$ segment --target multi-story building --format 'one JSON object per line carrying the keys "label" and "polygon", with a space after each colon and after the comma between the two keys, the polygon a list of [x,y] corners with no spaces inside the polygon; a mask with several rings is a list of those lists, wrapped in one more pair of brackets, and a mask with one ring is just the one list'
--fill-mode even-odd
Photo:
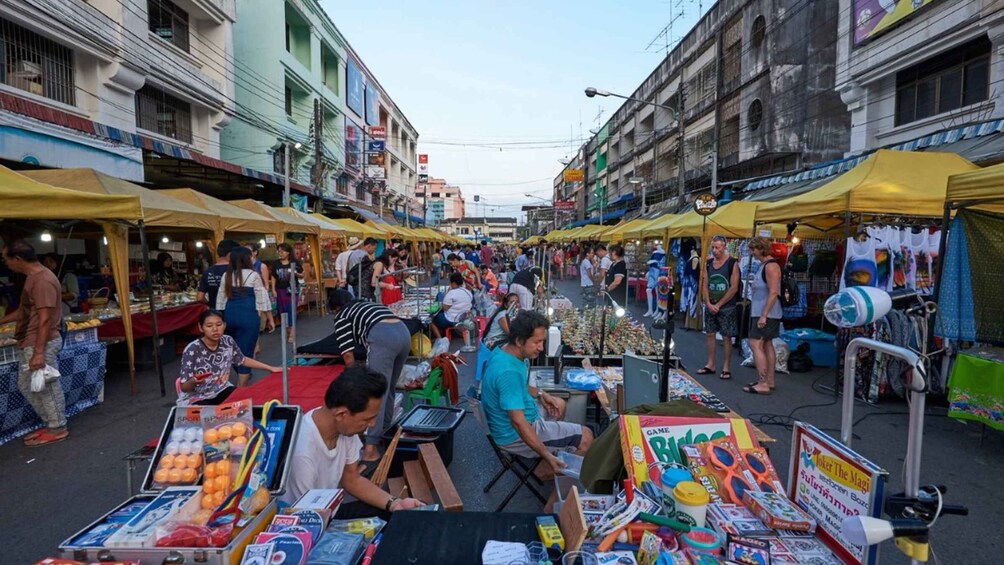
{"label": "multi-story building", "polygon": [[[572,158],[568,160],[564,168],[555,178],[553,182],[553,201],[555,205],[555,224],[560,227],[582,219],[582,214],[586,207],[586,194],[584,178],[585,158],[585,144],[577,150]],[[576,173],[566,181],[566,171],[583,171],[583,180],[574,180]]]}
{"label": "multi-story building", "polygon": [[647,206],[679,207],[696,192],[710,188],[715,168],[718,180],[724,182],[793,170],[843,156],[848,147],[849,117],[833,85],[839,11],[836,2],[793,0],[719,0],[629,97],[659,105],[631,101],[625,102],[585,145],[585,195],[579,221],[599,221],[599,208],[604,208],[604,220],[616,218],[639,206],[644,191]]}
{"label": "multi-story building", "polygon": [[466,217],[461,219],[444,221],[439,227],[448,234],[457,236],[474,241],[479,241],[490,239],[498,241],[513,240],[517,239],[517,219],[510,217]]}
{"label": "multi-story building", "polygon": [[[1004,117],[1004,90],[999,86],[1004,77],[1004,3],[993,0],[936,0],[928,2],[873,2],[862,0],[840,0],[839,37],[837,43],[836,87],[850,111],[850,154],[880,147],[894,146],[950,129]],[[969,137],[963,134],[958,137],[934,138],[911,148],[922,148]],[[980,162],[980,154],[963,153]],[[995,152],[998,161],[1001,148]]]}
{"label": "multi-story building", "polygon": [[465,215],[465,201],[460,187],[448,184],[445,178],[430,178],[428,183],[416,187],[415,200],[426,208],[426,222],[432,224],[439,224],[445,221],[464,219]]}
{"label": "multi-story building", "polygon": [[88,2],[68,0],[23,0],[0,3],[0,38],[4,50],[0,76],[0,160],[53,168],[88,167],[125,179],[145,181],[144,154],[169,154],[190,161],[204,161],[222,169],[220,131],[238,111],[234,101],[235,58],[232,48],[232,28],[235,17],[234,0],[95,0]]}

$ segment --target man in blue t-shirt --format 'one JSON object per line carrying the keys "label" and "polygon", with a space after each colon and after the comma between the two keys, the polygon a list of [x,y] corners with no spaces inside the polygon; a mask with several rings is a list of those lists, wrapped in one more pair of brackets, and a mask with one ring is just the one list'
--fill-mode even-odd
{"label": "man in blue t-shirt", "polygon": [[526,361],[537,357],[543,350],[549,324],[547,317],[535,311],[522,311],[509,323],[509,343],[496,350],[486,367],[482,385],[481,402],[491,435],[498,445],[508,452],[527,457],[541,457],[556,474],[566,465],[552,452],[562,450],[584,455],[592,443],[593,435],[589,428],[573,423],[543,420],[538,405],[546,410],[551,417],[560,418],[564,411],[564,401],[528,385],[528,371]]}

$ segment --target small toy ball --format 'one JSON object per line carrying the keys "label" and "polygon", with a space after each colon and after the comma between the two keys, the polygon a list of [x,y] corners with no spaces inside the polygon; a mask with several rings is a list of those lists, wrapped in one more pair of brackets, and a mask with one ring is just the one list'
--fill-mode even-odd
{"label": "small toy ball", "polygon": [[216,490],[214,481],[205,477],[203,487],[203,493],[207,496],[213,494]]}
{"label": "small toy ball", "polygon": [[229,480],[228,476],[217,475],[214,479],[213,478],[215,491],[220,492],[226,491],[228,488]]}
{"label": "small toy ball", "polygon": [[181,480],[181,470],[177,469],[171,469],[168,473],[168,481],[166,482],[173,483],[179,483]]}
{"label": "small toy ball", "polygon": [[208,479],[215,477],[216,473],[216,463],[211,462],[206,464],[204,471],[204,476]]}
{"label": "small toy ball", "polygon": [[197,471],[191,467],[187,467],[181,470],[181,481],[187,483],[191,483],[195,481],[197,477]]}
{"label": "small toy ball", "polygon": [[234,437],[241,437],[246,435],[248,429],[246,425],[242,422],[235,422],[231,427],[231,432]]}
{"label": "small toy ball", "polygon": [[231,453],[236,454],[242,454],[247,446],[247,439],[242,436],[236,436],[230,440],[230,445]]}
{"label": "small toy ball", "polygon": [[195,427],[189,427],[184,430],[184,440],[191,442],[198,440],[201,435],[199,429]]}
{"label": "small toy ball", "polygon": [[182,469],[187,468],[187,456],[180,454],[174,457],[173,466],[176,469]]}
{"label": "small toy ball", "polygon": [[229,425],[222,425],[216,429],[218,440],[222,441],[229,440],[233,435],[233,428]]}
{"label": "small toy ball", "polygon": [[620,543],[627,543],[628,541],[628,535],[626,531],[622,530],[618,535],[616,540]]}
{"label": "small toy ball", "polygon": [[169,441],[172,442],[180,441],[184,439],[184,430],[180,429],[173,429],[169,437]]}
{"label": "small toy ball", "polygon": [[201,453],[203,450],[203,442],[197,438],[195,441],[191,442],[191,453]]}
{"label": "small toy ball", "polygon": [[216,471],[217,476],[223,476],[229,478],[231,474],[231,461],[225,459],[217,462]]}
{"label": "small toy ball", "polygon": [[165,447],[165,453],[172,455],[179,453],[180,447],[180,441],[169,441]]}
{"label": "small toy ball", "polygon": [[205,431],[204,436],[204,442],[209,444],[213,444],[220,440],[219,435],[216,429],[209,428]]}
{"label": "small toy ball", "polygon": [[163,469],[168,469],[172,467],[174,462],[175,456],[168,454],[163,454],[160,459],[160,467]]}
{"label": "small toy ball", "polygon": [[166,468],[162,468],[155,471],[154,478],[155,482],[162,483],[166,483],[169,477],[168,476],[169,472]]}
{"label": "small toy ball", "polygon": [[197,453],[192,454],[187,456],[186,460],[188,468],[197,469],[201,466],[201,455]]}
{"label": "small toy ball", "polygon": [[216,491],[212,496],[213,503],[213,507],[219,507],[223,502],[225,498],[227,493],[220,491]]}
{"label": "small toy ball", "polygon": [[213,510],[216,506],[213,502],[213,496],[210,494],[204,494],[201,500],[201,505],[200,503],[202,509]]}
{"label": "small toy ball", "polygon": [[192,453],[192,447],[190,442],[186,441],[181,441],[178,445],[178,453],[185,455]]}

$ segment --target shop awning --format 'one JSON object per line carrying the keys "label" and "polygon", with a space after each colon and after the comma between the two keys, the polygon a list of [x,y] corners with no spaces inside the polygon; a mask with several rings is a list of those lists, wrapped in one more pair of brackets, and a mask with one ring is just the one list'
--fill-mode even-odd
{"label": "shop awning", "polygon": [[189,188],[159,190],[158,192],[199,207],[218,216],[221,222],[223,233],[263,234],[277,234],[279,225],[275,220],[244,209],[227,202]]}
{"label": "shop awning", "polygon": [[801,195],[760,206],[757,210],[756,219],[762,222],[782,222],[820,216],[839,216],[849,212],[853,214],[934,217],[942,216],[949,176],[977,169],[976,165],[955,154],[934,152],[914,152],[878,150],[859,165],[817,189]]}
{"label": "shop awning", "polygon": [[638,218],[617,225],[603,234],[602,239],[605,241],[622,241],[629,238],[625,235],[629,230],[641,229],[651,221],[639,218]]}
{"label": "shop awning", "polygon": [[321,231],[319,226],[309,221],[290,214],[280,209],[272,207],[251,199],[229,201],[230,203],[243,209],[248,210],[262,216],[269,217],[280,223],[282,227],[281,233],[302,233],[314,235],[318,235]]}
{"label": "shop awning", "polygon": [[137,221],[144,218],[139,198],[134,195],[115,195],[95,194],[55,187],[51,185],[17,173],[5,167],[0,166],[0,214],[5,219],[84,220],[114,220]]}
{"label": "shop awning", "polygon": [[50,170],[25,171],[24,175],[37,181],[67,189],[96,194],[139,197],[143,212],[143,218],[146,226],[165,228],[184,228],[204,230],[215,234],[219,222],[216,215],[204,209],[150,189],[89,169],[54,169]]}
{"label": "shop awning", "polygon": [[678,214],[665,214],[650,220],[646,223],[634,228],[630,228],[624,232],[624,236],[629,239],[663,238],[665,234],[666,228],[682,216]]}
{"label": "shop awning", "polygon": [[361,223],[349,218],[329,218],[325,216],[328,220],[344,229],[348,235],[356,236],[361,238],[370,237],[383,237],[383,232],[367,224]]}
{"label": "shop awning", "polygon": [[316,225],[320,229],[319,236],[329,238],[343,237],[347,236],[346,231],[323,216],[318,214],[305,213],[295,209],[287,207],[288,208],[278,208],[278,210]]}
{"label": "shop awning", "polygon": [[415,224],[423,224],[425,223],[423,219],[419,217],[412,215],[407,214],[403,212],[396,210],[392,211],[394,218],[401,220],[407,220]]}

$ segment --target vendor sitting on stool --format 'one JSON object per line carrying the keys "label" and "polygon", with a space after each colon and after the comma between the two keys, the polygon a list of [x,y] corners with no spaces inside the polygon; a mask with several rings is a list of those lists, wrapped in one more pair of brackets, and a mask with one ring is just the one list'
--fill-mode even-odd
{"label": "vendor sitting on stool", "polygon": [[440,312],[433,318],[431,328],[435,338],[438,339],[443,336],[447,329],[455,326],[458,321],[466,314],[470,312],[473,306],[473,293],[465,288],[463,275],[455,272],[450,275],[450,289],[443,298]]}
{"label": "vendor sitting on stool", "polygon": [[310,489],[343,489],[357,501],[341,504],[336,517],[344,519],[378,515],[387,520],[392,511],[412,509],[424,505],[422,501],[412,498],[399,499],[386,492],[360,474],[358,462],[363,445],[358,436],[376,423],[387,388],[387,382],[383,375],[359,365],[349,367],[329,385],[325,394],[323,406],[313,409],[302,418],[292,459],[288,466],[290,471],[283,500],[291,504]]}
{"label": "vendor sitting on stool", "polygon": [[493,439],[505,451],[528,458],[540,457],[557,474],[565,465],[554,453],[557,449],[584,455],[594,440],[590,429],[582,425],[559,421],[547,421],[540,417],[541,407],[553,418],[562,417],[564,410],[564,401],[528,385],[528,368],[524,361],[536,358],[543,350],[549,324],[548,319],[539,312],[523,310],[510,322],[508,343],[496,350],[484,371],[481,398],[484,413]]}

